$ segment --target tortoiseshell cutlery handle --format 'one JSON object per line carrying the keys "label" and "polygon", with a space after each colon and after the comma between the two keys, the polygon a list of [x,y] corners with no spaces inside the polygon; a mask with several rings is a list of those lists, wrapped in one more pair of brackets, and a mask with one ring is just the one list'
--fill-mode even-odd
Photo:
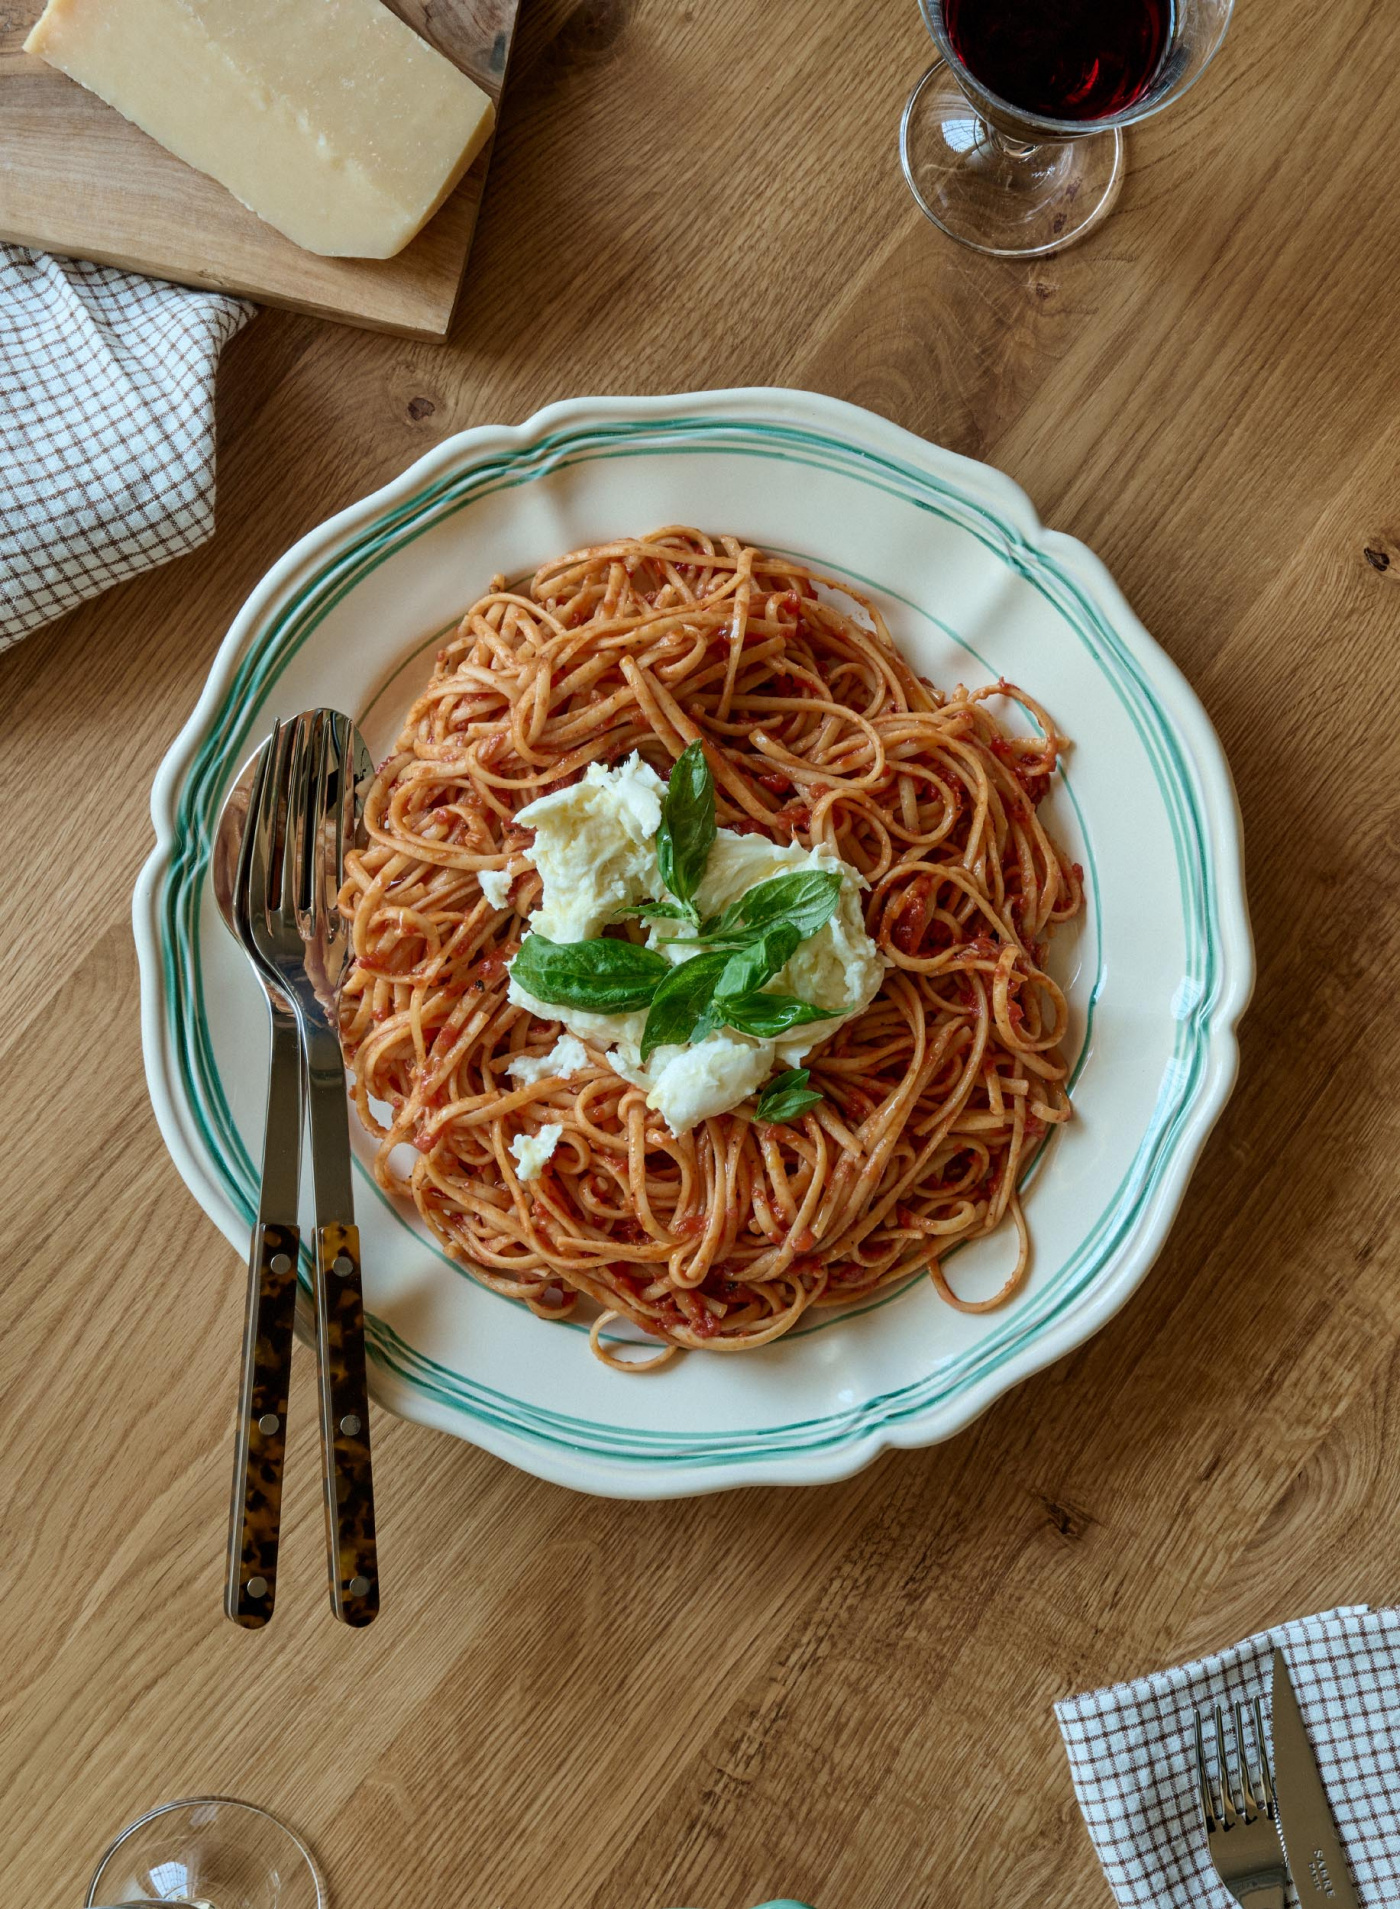
{"label": "tortoiseshell cutlery handle", "polygon": [[280,1530],[280,1515],[294,1325],[299,1234],[296,1227],[254,1223],[248,1314],[239,1401],[234,1489],[225,1608],[228,1616],[241,1625],[254,1629],[268,1622],[274,1606]]}
{"label": "tortoiseshell cutlery handle", "polygon": [[268,1099],[259,1212],[252,1231],[239,1397],[225,1595],[226,1615],[241,1626],[258,1629],[271,1618],[275,1600],[286,1431],[295,1320],[299,1231],[295,1220],[302,1111],[302,1062],[297,1027],[290,1014],[274,1004],[272,1011]]}
{"label": "tortoiseshell cutlery handle", "polygon": [[379,1612],[379,1595],[358,1227],[351,1224],[318,1225],[316,1236],[316,1292],[320,1394],[328,1547],[331,1563],[331,1600],[336,1617],[353,1626],[367,1626]]}

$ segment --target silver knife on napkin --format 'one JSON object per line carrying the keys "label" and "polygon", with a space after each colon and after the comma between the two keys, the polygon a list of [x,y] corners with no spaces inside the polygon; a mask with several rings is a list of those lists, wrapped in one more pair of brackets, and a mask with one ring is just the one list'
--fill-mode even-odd
{"label": "silver knife on napkin", "polygon": [[1282,1840],[1301,1909],[1360,1909],[1314,1755],[1282,1651],[1273,1650],[1272,1699],[1272,1728],[1274,1755],[1274,1779]]}

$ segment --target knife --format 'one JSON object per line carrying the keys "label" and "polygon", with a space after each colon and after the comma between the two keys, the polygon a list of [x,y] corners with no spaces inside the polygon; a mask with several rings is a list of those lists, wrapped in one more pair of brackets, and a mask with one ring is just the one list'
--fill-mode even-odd
{"label": "knife", "polygon": [[1273,1650],[1272,1715],[1275,1787],[1283,1842],[1301,1909],[1360,1909],[1314,1755],[1282,1652]]}

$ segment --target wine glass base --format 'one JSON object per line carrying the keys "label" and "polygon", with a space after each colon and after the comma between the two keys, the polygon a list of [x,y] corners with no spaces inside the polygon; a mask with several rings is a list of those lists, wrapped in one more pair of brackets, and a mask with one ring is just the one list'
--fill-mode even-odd
{"label": "wine glass base", "polygon": [[900,130],[901,161],[906,179],[924,215],[951,237],[978,251],[1007,258],[1044,256],[1076,243],[1105,218],[1117,199],[1126,167],[1122,135],[1118,129],[1029,146],[1005,139],[980,118],[942,59],[920,78],[906,102]]}
{"label": "wine glass base", "polygon": [[230,1798],[206,1797],[167,1802],[124,1829],[102,1856],[88,1890],[86,1905],[201,1902],[218,1909],[326,1909],[325,1887],[311,1852],[296,1834],[263,1809]]}

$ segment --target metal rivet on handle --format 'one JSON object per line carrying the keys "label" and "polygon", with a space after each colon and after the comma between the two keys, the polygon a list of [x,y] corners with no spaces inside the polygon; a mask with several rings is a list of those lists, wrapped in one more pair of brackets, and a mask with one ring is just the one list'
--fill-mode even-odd
{"label": "metal rivet on handle", "polygon": [[291,1261],[287,1253],[277,1252],[270,1261],[270,1270],[276,1274],[282,1275],[289,1271],[291,1266]]}
{"label": "metal rivet on handle", "polygon": [[348,1588],[351,1595],[358,1598],[367,1594],[371,1587],[371,1580],[366,1576],[358,1574],[350,1580]]}
{"label": "metal rivet on handle", "polygon": [[278,1430],[280,1421],[277,1414],[268,1412],[261,1415],[257,1421],[258,1429],[264,1434],[270,1436]]}
{"label": "metal rivet on handle", "polygon": [[339,1428],[342,1433],[353,1437],[361,1431],[361,1420],[357,1415],[350,1413],[343,1416],[339,1422]]}
{"label": "metal rivet on handle", "polygon": [[260,1575],[251,1577],[247,1582],[246,1589],[249,1596],[255,1599],[260,1599],[266,1595],[268,1588],[266,1579]]}
{"label": "metal rivet on handle", "polygon": [[353,1260],[347,1255],[341,1252],[333,1262],[333,1270],[342,1277],[348,1276],[354,1269]]}

